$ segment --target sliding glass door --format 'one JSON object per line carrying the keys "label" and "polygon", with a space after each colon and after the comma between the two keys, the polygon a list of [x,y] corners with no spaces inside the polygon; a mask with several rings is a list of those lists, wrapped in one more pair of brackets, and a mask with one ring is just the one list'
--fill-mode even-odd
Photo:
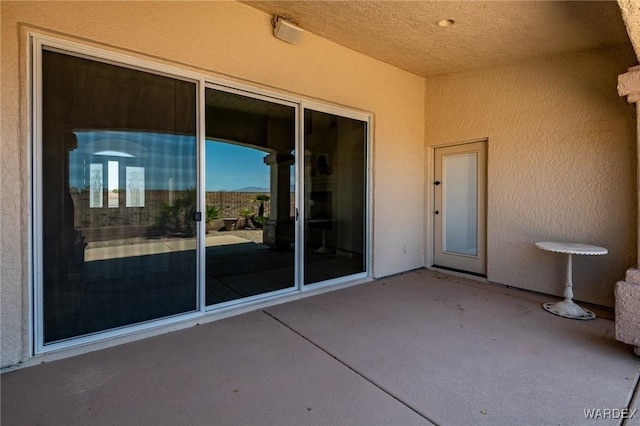
{"label": "sliding glass door", "polygon": [[196,224],[194,217],[197,190],[196,83],[189,82],[48,50],[42,50],[42,125],[39,158],[38,204],[41,208],[40,239],[42,266],[41,306],[42,310],[42,340],[45,344],[197,310],[196,255]]}
{"label": "sliding glass door", "polygon": [[305,192],[304,251],[304,285],[313,284],[366,272],[367,223],[366,218],[367,183],[367,121],[309,109],[304,109],[304,146],[305,150],[304,185]]}
{"label": "sliding glass door", "polygon": [[362,277],[368,273],[367,171],[369,119],[367,115],[206,81],[204,77],[143,62],[128,63],[126,58],[55,42],[34,41],[33,249],[35,352],[43,352],[203,315],[209,312]]}
{"label": "sliding glass door", "polygon": [[205,193],[207,216],[206,257],[206,305],[214,305],[295,288],[295,176],[296,106],[292,104],[207,87],[206,92]]}

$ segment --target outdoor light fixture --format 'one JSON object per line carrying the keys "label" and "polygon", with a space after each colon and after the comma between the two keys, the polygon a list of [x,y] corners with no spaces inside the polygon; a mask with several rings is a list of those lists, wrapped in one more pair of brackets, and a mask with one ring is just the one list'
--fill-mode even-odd
{"label": "outdoor light fixture", "polygon": [[290,22],[279,16],[275,15],[272,20],[273,32],[275,37],[289,43],[294,44],[298,43],[304,31],[296,25]]}

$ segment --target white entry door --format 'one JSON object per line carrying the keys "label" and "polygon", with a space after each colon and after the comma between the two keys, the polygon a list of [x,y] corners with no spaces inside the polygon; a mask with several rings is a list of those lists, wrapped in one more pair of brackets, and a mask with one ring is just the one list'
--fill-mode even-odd
{"label": "white entry door", "polygon": [[486,274],[486,141],[435,148],[434,205],[434,266],[482,275]]}

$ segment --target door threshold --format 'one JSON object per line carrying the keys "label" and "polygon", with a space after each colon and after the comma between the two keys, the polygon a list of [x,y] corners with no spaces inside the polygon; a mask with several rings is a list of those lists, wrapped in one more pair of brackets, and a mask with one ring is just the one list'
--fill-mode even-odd
{"label": "door threshold", "polygon": [[429,269],[439,270],[443,272],[451,273],[455,273],[455,275],[459,275],[465,277],[473,278],[476,279],[481,278],[485,281],[487,281],[487,275],[473,272],[466,271],[454,268],[447,267],[433,264]]}

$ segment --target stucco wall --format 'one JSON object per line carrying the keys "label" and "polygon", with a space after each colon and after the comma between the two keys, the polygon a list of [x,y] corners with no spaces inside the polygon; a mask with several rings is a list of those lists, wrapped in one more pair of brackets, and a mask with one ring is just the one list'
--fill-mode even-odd
{"label": "stucco wall", "polygon": [[631,49],[599,51],[549,59],[479,72],[471,72],[431,78],[426,81],[425,119],[427,155],[431,156],[431,146],[488,137],[488,277],[490,281],[557,295],[563,294],[565,256],[537,250],[532,243],[548,240],[571,241],[600,245],[609,249],[609,255],[597,257],[574,256],[574,291],[576,299],[613,307],[615,284],[635,262],[636,238],[636,190],[635,109],[616,93],[617,76],[636,63]]}
{"label": "stucco wall", "polygon": [[374,219],[374,275],[381,276],[423,266],[423,244],[424,118],[424,79],[356,53],[306,32],[297,47],[273,38],[271,31],[270,17],[245,5],[233,2],[42,2],[1,2],[2,26],[2,131],[2,186],[1,211],[2,267],[1,271],[2,321],[2,366],[10,365],[25,359],[28,347],[29,281],[28,277],[29,143],[27,128],[26,31],[31,30],[169,63],[215,76],[220,75],[374,113],[373,151]]}
{"label": "stucco wall", "polygon": [[626,26],[628,35],[636,53],[636,57],[640,58],[640,4],[634,0],[617,0],[619,7],[620,7],[622,16]]}

